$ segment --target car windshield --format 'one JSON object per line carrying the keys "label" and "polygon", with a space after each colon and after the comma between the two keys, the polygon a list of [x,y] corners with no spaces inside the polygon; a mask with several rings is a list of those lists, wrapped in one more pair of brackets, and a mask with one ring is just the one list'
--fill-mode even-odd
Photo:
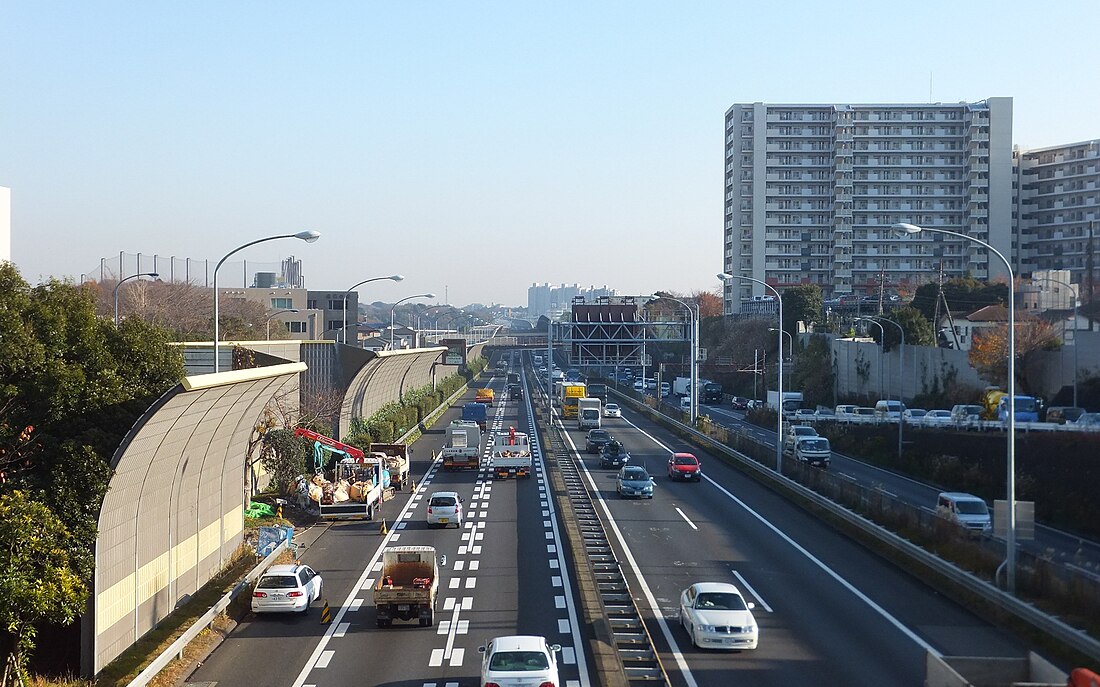
{"label": "car windshield", "polygon": [[536,651],[508,651],[494,653],[490,661],[489,668],[496,671],[541,671],[549,668],[549,662],[547,657],[544,653]]}
{"label": "car windshield", "polygon": [[856,408],[853,412],[860,415],[874,415],[874,409],[867,407],[859,407],[861,408]]}
{"label": "car windshield", "polygon": [[608,403],[610,404],[606,404],[605,408],[608,410],[618,410],[618,405],[614,403]]}
{"label": "car windshield", "polygon": [[800,426],[796,426],[794,429],[795,434],[799,436],[812,436],[816,435],[816,430],[810,427]]}
{"label": "car windshield", "polygon": [[604,451],[609,454],[618,454],[623,446],[615,441],[611,441],[604,446]]}
{"label": "car windshield", "polygon": [[695,606],[698,609],[721,610],[747,610],[745,603],[740,595],[732,592],[709,592],[699,594]]}
{"label": "car windshield", "polygon": [[257,586],[261,589],[292,589],[299,586],[298,581],[293,575],[273,575],[263,577]]}
{"label": "car windshield", "polygon": [[453,506],[456,505],[456,498],[449,496],[435,496],[430,499],[429,505],[435,507]]}
{"label": "car windshield", "polygon": [[921,417],[925,415],[927,411],[914,409],[908,411],[910,417]]}
{"label": "car windshield", "polygon": [[675,456],[673,459],[673,463],[676,465],[694,465],[697,463],[696,459],[690,456]]}
{"label": "car windshield", "polygon": [[645,481],[649,479],[648,473],[643,468],[631,468],[623,473],[623,479],[630,481]]}
{"label": "car windshield", "polygon": [[589,434],[589,438],[593,440],[605,441],[610,439],[610,435],[608,431],[604,430],[592,430]]}
{"label": "car windshield", "polygon": [[985,503],[981,501],[962,500],[957,502],[956,503],[956,509],[958,513],[968,515],[984,515],[989,512]]}
{"label": "car windshield", "polygon": [[804,450],[828,450],[829,448],[828,439],[816,438],[814,439],[807,439],[802,441],[800,445],[802,446]]}

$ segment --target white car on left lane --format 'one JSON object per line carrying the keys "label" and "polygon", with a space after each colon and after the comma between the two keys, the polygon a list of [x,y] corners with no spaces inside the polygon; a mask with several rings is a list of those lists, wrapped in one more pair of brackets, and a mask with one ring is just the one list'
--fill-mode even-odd
{"label": "white car on left lane", "polygon": [[294,565],[273,565],[265,572],[257,583],[251,599],[251,610],[255,613],[282,612],[291,612],[306,613],[312,602],[321,598],[323,589],[322,577],[308,566],[296,564]]}
{"label": "white car on left lane", "polygon": [[755,650],[758,645],[758,627],[751,610],[756,606],[752,603],[746,603],[739,591],[734,585],[726,583],[696,583],[682,592],[680,599],[680,616],[681,624],[690,636],[692,645],[696,647],[733,650]]}

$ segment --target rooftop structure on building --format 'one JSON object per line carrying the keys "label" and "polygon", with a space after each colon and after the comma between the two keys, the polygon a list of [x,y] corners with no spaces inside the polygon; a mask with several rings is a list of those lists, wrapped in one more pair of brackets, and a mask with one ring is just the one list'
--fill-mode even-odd
{"label": "rooftop structure on building", "polygon": [[[900,240],[890,228],[900,222],[961,233],[988,242],[1007,256],[1011,254],[1012,154],[1012,98],[990,98],[979,102],[907,104],[734,104],[725,115],[724,272],[760,280],[777,288],[816,283],[828,297],[876,294],[882,285],[888,292],[909,291],[943,273],[947,278],[966,275],[984,280],[1003,272],[979,244],[930,231]],[[725,285],[725,312],[734,313],[768,291],[752,281],[734,279]]]}

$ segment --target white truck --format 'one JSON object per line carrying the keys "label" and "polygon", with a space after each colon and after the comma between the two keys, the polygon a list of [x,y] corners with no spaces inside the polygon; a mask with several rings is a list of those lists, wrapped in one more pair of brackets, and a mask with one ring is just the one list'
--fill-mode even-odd
{"label": "white truck", "polygon": [[530,478],[532,471],[532,455],[528,434],[517,432],[513,429],[506,432],[498,432],[492,437],[491,462],[492,471],[498,478],[505,479],[509,477],[521,477]]}
{"label": "white truck", "polygon": [[597,429],[601,427],[601,401],[597,398],[590,398],[586,397],[578,399],[578,428],[582,430],[589,429]]}
{"label": "white truck", "polygon": [[377,615],[376,622],[378,627],[389,627],[394,619],[407,620],[418,620],[420,625],[426,627],[434,624],[439,582],[439,570],[435,549],[430,546],[398,546],[383,550],[381,575],[373,588],[373,598]]}
{"label": "white truck", "polygon": [[387,495],[386,490],[390,476],[380,456],[369,454],[362,459],[348,458],[339,461],[333,466],[332,479],[327,481],[322,475],[315,475],[311,481],[310,494],[318,504],[321,518],[361,517],[371,521]]}
{"label": "white truck", "polygon": [[477,422],[456,420],[447,427],[447,444],[442,450],[442,462],[444,470],[475,469],[480,468],[481,444],[481,432]]}
{"label": "white truck", "polygon": [[[790,414],[802,406],[804,399],[802,392],[796,391],[783,391],[783,399],[782,408],[785,415]],[[770,389],[767,393],[767,406],[775,410],[779,404],[778,392]]]}

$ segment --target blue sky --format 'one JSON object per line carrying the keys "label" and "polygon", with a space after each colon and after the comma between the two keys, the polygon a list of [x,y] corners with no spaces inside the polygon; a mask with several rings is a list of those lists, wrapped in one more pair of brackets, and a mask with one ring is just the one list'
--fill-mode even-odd
{"label": "blue sky", "polygon": [[432,290],[459,306],[474,301],[524,305],[531,282],[606,284],[626,292],[712,289],[721,266],[723,113],[734,102],[924,102],[933,76],[933,100],[947,102],[1013,96],[1014,140],[1027,148],[1100,137],[1100,45],[1090,34],[1100,22],[1100,2],[787,2],[783,3],[523,2],[69,2],[10,0],[0,20],[0,186],[12,187],[12,255],[25,277],[80,275],[119,251],[212,260],[253,238],[314,228],[324,234],[318,243],[271,242],[242,254],[255,263],[300,256],[310,289],[341,289],[368,277],[400,272],[407,280],[364,288],[362,298],[388,300]]}

